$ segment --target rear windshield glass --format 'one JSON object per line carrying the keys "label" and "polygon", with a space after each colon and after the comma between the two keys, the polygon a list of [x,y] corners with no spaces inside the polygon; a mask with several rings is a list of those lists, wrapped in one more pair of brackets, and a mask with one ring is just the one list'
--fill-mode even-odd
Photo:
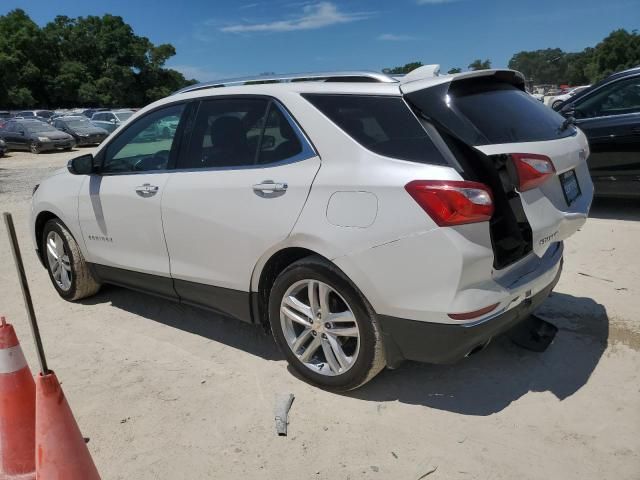
{"label": "rear windshield glass", "polygon": [[450,107],[467,118],[486,139],[485,144],[495,144],[552,140],[573,135],[576,130],[572,127],[562,129],[564,118],[553,110],[523,91],[509,84],[492,82],[476,82],[457,87],[454,83],[449,92]]}
{"label": "rear windshield glass", "polygon": [[398,97],[346,95],[305,94],[304,97],[356,141],[366,148],[380,155],[422,163],[443,164],[447,163],[435,146],[420,123],[402,99]]}

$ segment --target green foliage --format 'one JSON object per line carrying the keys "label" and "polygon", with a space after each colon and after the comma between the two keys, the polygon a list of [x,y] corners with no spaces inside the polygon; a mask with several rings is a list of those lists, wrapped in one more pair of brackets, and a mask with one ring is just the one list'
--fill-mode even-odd
{"label": "green foliage", "polygon": [[35,24],[22,9],[16,9],[0,17],[0,104],[3,108],[92,106],[140,106],[165,96],[174,91],[196,81],[186,80],[180,72],[163,67],[167,60],[175,55],[175,48],[171,44],[154,45],[148,38],[135,35],[132,28],[120,17],[107,14],[101,17],[93,16],[74,18],[59,16],[42,28]]}
{"label": "green foliage", "polygon": [[419,61],[415,62],[408,63],[403,66],[399,66],[392,68],[387,68],[383,69],[383,73],[392,74],[406,74],[424,65]]}
{"label": "green foliage", "polygon": [[539,84],[565,84],[576,85],[593,83],[613,73],[640,65],[640,36],[635,29],[631,32],[621,29],[612,32],[604,39],[594,47],[588,47],[581,52],[573,53],[567,53],[558,48],[532,51],[523,51],[515,54],[509,62],[509,68],[520,71],[528,78]]}
{"label": "green foliage", "polygon": [[491,60],[487,59],[483,61],[481,59],[477,59],[468,65],[469,70],[484,70],[491,69]]}

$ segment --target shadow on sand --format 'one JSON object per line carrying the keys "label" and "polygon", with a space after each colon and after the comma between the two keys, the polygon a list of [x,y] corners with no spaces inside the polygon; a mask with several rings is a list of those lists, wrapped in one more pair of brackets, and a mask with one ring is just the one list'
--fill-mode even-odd
{"label": "shadow on sand", "polygon": [[[496,339],[483,351],[454,365],[431,365],[408,362],[395,371],[386,370],[364,387],[344,395],[363,400],[379,402],[394,401],[439,409],[466,415],[488,415],[498,412],[527,393],[549,391],[561,400],[571,396],[585,384],[598,363],[607,345],[609,333],[609,320],[605,308],[589,298],[581,298],[554,292],[536,313],[540,316],[560,329],[552,345],[543,353],[530,352],[514,345],[504,336]],[[172,327],[196,334],[268,360],[283,360],[272,339],[262,328],[222,317],[213,313],[121,288],[107,286],[98,295],[82,302],[86,304],[110,303],[115,307]]]}

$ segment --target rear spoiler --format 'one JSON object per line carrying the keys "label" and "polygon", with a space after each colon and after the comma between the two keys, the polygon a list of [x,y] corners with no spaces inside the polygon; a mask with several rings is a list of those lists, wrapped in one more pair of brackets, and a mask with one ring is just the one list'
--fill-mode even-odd
{"label": "rear spoiler", "polygon": [[437,76],[429,78],[421,78],[414,81],[409,81],[403,82],[400,86],[402,93],[407,94],[439,85],[470,81],[481,78],[486,79],[492,78],[497,81],[511,84],[524,91],[525,89],[525,78],[523,74],[517,71],[508,69],[491,69],[487,70],[481,70],[465,72],[453,75]]}

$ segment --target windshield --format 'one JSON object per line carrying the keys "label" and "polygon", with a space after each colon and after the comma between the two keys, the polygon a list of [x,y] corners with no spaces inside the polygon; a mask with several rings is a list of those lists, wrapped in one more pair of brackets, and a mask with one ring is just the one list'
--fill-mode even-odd
{"label": "windshield", "polygon": [[130,118],[133,114],[133,112],[118,112],[113,114],[121,121],[122,122],[123,122]]}
{"label": "windshield", "polygon": [[64,120],[64,123],[68,126],[74,128],[84,128],[91,127],[94,125],[87,119],[81,119],[80,118],[76,119]]}
{"label": "windshield", "polygon": [[30,132],[36,133],[39,132],[57,132],[57,130],[49,125],[45,123],[41,122],[35,122],[33,123],[29,123],[28,125],[24,125],[26,129]]}

